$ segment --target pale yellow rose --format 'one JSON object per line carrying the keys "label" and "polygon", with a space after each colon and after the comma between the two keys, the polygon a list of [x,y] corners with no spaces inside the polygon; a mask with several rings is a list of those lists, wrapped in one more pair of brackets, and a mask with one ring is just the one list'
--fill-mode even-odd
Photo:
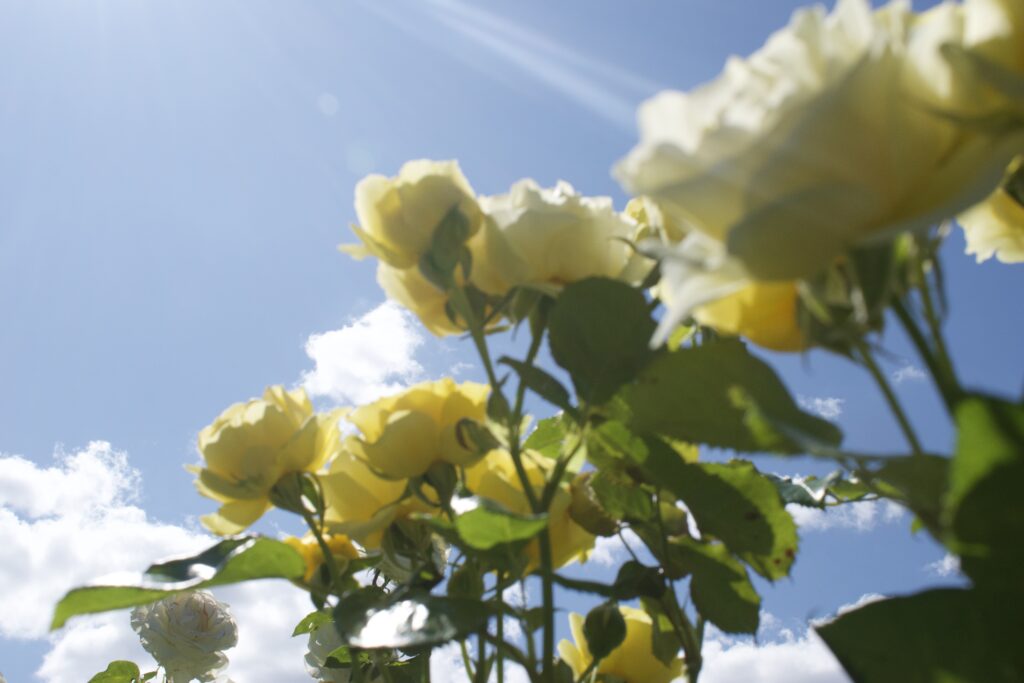
{"label": "pale yellow rose", "polygon": [[1024,106],[1024,99],[1018,82],[1024,72],[1024,42],[1021,38],[1024,33],[1024,4],[1017,0],[965,0],[965,50],[955,45],[947,49],[953,59],[963,60],[979,83],[979,91],[974,95],[981,98],[980,106],[990,106],[1004,96],[1008,96],[1016,100],[1018,106]]}
{"label": "pale yellow rose", "polygon": [[[476,464],[466,470],[466,486],[472,493],[496,502],[514,514],[528,515],[532,512],[511,456],[507,451],[493,450]],[[568,483],[563,483],[555,494],[548,512],[548,527],[552,550],[552,561],[555,568],[560,567],[572,561],[585,559],[594,542],[594,536],[573,521],[569,513],[572,497]],[[523,464],[534,492],[540,497],[546,481],[548,460],[536,453],[526,452],[523,456]],[[539,542],[533,539],[524,550],[530,561],[526,571],[531,571],[540,566]]]}
{"label": "pale yellow rose", "polygon": [[320,476],[326,509],[325,520],[332,533],[345,534],[369,550],[379,548],[384,531],[394,521],[407,515],[413,511],[427,511],[425,507],[406,497],[407,480],[385,479],[374,473],[365,463],[345,450],[332,460],[329,472]]}
{"label": "pale yellow rose", "polygon": [[346,246],[342,249],[359,258],[372,255],[391,266],[404,269],[417,267],[421,256],[430,248],[435,229],[452,209],[458,208],[466,219],[470,235],[474,234],[480,226],[481,214],[474,192],[455,161],[415,160],[403,165],[397,176],[390,178],[380,175],[369,175],[357,185],[355,193],[355,208],[360,225],[352,228],[363,244]]}
{"label": "pale yellow rose", "polygon": [[1024,195],[1024,157],[1019,157],[1011,168],[1007,182],[980,204],[963,213],[958,219],[963,228],[967,244],[967,253],[975,255],[979,263],[994,256],[1000,261],[1006,263],[1024,263],[1024,205],[1021,200]]}
{"label": "pale yellow rose", "polygon": [[465,466],[475,459],[476,452],[461,445],[456,435],[456,424],[463,419],[484,422],[486,414],[486,404],[490,389],[488,385],[469,382],[457,384],[450,377],[438,381],[421,383],[401,392],[353,410],[347,419],[359,429],[360,435],[348,439],[347,446],[355,456],[387,478],[402,479],[424,475],[436,461]]}
{"label": "pale yellow rose", "polygon": [[[652,654],[652,620],[645,611],[631,607],[619,606],[626,625],[625,640],[596,666],[596,673],[620,677],[625,683],[668,683],[683,674],[684,666],[683,658],[677,658],[667,667]],[[560,657],[573,671],[577,678],[590,666],[593,659],[588,647],[583,629],[585,618],[579,614],[569,613],[570,628],[575,644],[567,640],[562,640],[558,647]]]}
{"label": "pale yellow rose", "polygon": [[[304,579],[307,583],[311,581],[317,571],[325,561],[325,556],[318,542],[312,533],[308,533],[301,537],[286,537],[282,541],[297,551],[302,557],[306,565],[306,571]],[[357,559],[360,554],[347,536],[343,534],[326,534],[324,541],[342,572],[347,565],[349,560]]]}
{"label": "pale yellow rose", "polygon": [[[664,92],[642,105],[639,114],[641,142],[614,170],[630,192],[651,196],[673,219],[720,243],[726,257],[697,268],[693,251],[676,255],[694,270],[730,269],[729,282],[714,274],[706,284],[719,287],[719,296],[742,288],[745,280],[792,280],[813,275],[850,247],[866,241],[883,241],[903,231],[923,229],[974,204],[993,190],[1009,160],[1024,148],[1024,119],[1006,96],[978,100],[978,78],[947,56],[956,48],[967,54],[982,47],[981,28],[968,35],[974,5],[945,3],[919,15],[910,12],[908,3],[894,2],[874,12],[868,0],[840,0],[830,15],[821,6],[796,12],[790,24],[747,59],[730,59],[721,78],[690,93]],[[991,39],[983,44],[1006,56],[1024,41],[1019,24],[1004,25],[999,51]],[[712,299],[690,284],[690,298],[681,311]]]}
{"label": "pale yellow rose", "polygon": [[340,443],[336,415],[315,415],[304,389],[288,391],[279,385],[267,389],[262,398],[232,405],[199,433],[198,446],[206,467],[190,466],[189,470],[198,475],[194,485],[202,495],[222,503],[218,513],[201,517],[204,526],[221,536],[238,533],[253,523],[270,507],[270,491],[284,475],[302,471],[314,472],[338,451]]}
{"label": "pale yellow rose", "polygon": [[377,278],[378,282],[389,298],[399,303],[416,316],[430,332],[440,337],[464,332],[465,328],[453,324],[446,311],[448,295],[427,280],[417,268],[399,269],[382,262],[378,265]]}
{"label": "pale yellow rose", "polygon": [[753,283],[737,292],[693,310],[693,317],[698,323],[725,334],[741,336],[762,347],[778,351],[799,351],[807,348],[808,342],[800,327],[798,317],[798,294],[796,284],[792,282],[768,283]]}
{"label": "pale yellow rose", "polygon": [[581,197],[568,183],[560,182],[553,188],[542,189],[533,180],[525,179],[514,184],[508,194],[480,198],[485,215],[484,226],[480,233],[468,243],[473,257],[471,282],[487,293],[501,295],[514,286],[529,285],[556,292],[566,284],[593,276],[620,277],[626,267],[632,252],[624,241],[633,238],[636,226],[631,219],[614,211],[610,197]]}
{"label": "pale yellow rose", "polygon": [[[714,329],[721,333],[742,336],[760,346],[778,351],[798,351],[807,348],[807,341],[800,328],[797,313],[797,282],[785,282],[757,282],[745,283],[737,290],[692,311],[693,318],[700,324]],[[665,245],[677,244],[686,238],[690,231],[667,217],[654,200],[646,197],[631,199],[625,210],[641,226],[636,241],[646,244],[645,240],[656,240]],[[674,291],[670,278],[663,278],[652,290],[653,295],[672,308]]]}

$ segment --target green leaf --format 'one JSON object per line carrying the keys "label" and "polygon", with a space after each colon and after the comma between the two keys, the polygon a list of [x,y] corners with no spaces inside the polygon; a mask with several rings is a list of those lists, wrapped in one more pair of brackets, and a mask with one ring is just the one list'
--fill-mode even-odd
{"label": "green leaf", "polygon": [[612,602],[608,602],[600,605],[591,610],[586,616],[583,628],[589,650],[596,661],[606,657],[625,640],[626,632],[626,624],[617,604]]}
{"label": "green leaf", "polygon": [[[795,453],[803,450],[790,433],[780,436],[778,426],[782,425],[791,433],[805,435],[823,443],[837,445],[842,435],[834,425],[801,410],[772,369],[747,351],[741,341],[722,339],[709,344],[661,354],[640,373],[635,382],[625,387],[620,395],[625,408],[623,417],[637,434],[659,434],[687,441],[748,452],[771,450],[780,452]],[[747,418],[752,407],[771,420],[771,430]]]}
{"label": "green leaf", "polygon": [[774,580],[786,576],[795,558],[798,543],[796,526],[772,482],[748,462],[735,461],[728,463],[711,463],[681,464],[682,475],[664,484],[667,488],[686,504],[703,535],[721,539],[729,549],[767,579]]}
{"label": "green leaf", "polygon": [[292,637],[309,634],[326,624],[332,622],[333,618],[330,612],[322,611],[316,611],[307,615],[297,624],[292,633]]}
{"label": "green leaf", "polygon": [[472,548],[487,550],[503,544],[531,539],[547,526],[547,515],[521,515],[510,512],[497,503],[486,498],[470,495],[458,496],[452,500],[452,508],[457,515],[454,522],[455,528],[463,541]]}
{"label": "green leaf", "polygon": [[830,474],[825,479],[820,479],[814,476],[800,477],[781,476],[768,473],[764,474],[776,487],[785,504],[797,504],[807,507],[822,508],[830,485],[840,477],[840,472],[836,471]]}
{"label": "green leaf", "polygon": [[670,666],[678,656],[682,646],[675,632],[670,619],[659,601],[651,598],[641,598],[641,604],[645,612],[652,618],[652,654],[666,666]]}
{"label": "green leaf", "polygon": [[551,311],[549,321],[549,341],[552,355],[557,363],[569,372],[581,401],[594,405],[605,403],[625,383],[631,381],[646,363],[651,354],[648,344],[655,328],[642,292],[621,282],[604,278],[588,278],[569,285],[561,293]]}
{"label": "green leaf", "polygon": [[664,594],[666,589],[660,568],[646,566],[634,560],[629,560],[623,564],[618,573],[613,587],[614,595],[618,600],[629,600],[639,597],[659,598]]}
{"label": "green leaf", "polygon": [[569,514],[573,521],[594,535],[607,537],[615,534],[618,530],[619,524],[602,506],[591,484],[595,472],[589,471],[576,475],[573,479],[570,487],[571,495],[571,502],[569,508]]}
{"label": "green leaf", "polygon": [[471,227],[466,217],[456,204],[444,217],[435,229],[432,238],[430,249],[421,256],[419,264],[420,271],[426,279],[444,291],[452,286],[455,269],[461,262],[468,278],[471,262],[471,257],[468,250],[464,248],[464,244],[469,235]]}
{"label": "green leaf", "polygon": [[1024,488],[1024,407],[992,398],[972,397],[962,401],[957,407],[955,416],[958,429],[956,452],[949,471],[949,492],[945,514],[954,536],[954,548],[961,556],[961,566],[964,572],[979,584],[1001,590],[1012,589],[1019,593],[1024,592],[1024,500],[1021,493]]}
{"label": "green leaf", "polygon": [[937,537],[942,537],[941,525],[942,505],[948,486],[949,459],[945,457],[921,454],[887,459],[882,466],[874,472],[872,481],[877,488],[888,497],[905,503],[923,524]]}
{"label": "green leaf", "polygon": [[73,616],[125,608],[152,602],[185,590],[194,590],[264,578],[302,579],[306,571],[305,562],[293,548],[282,542],[257,536],[242,536],[224,540],[196,556],[171,560],[153,565],[134,582],[116,585],[104,585],[76,588],[67,593],[56,606],[51,629],[59,629]]}
{"label": "green leaf", "polygon": [[477,564],[468,560],[452,573],[447,584],[447,593],[449,597],[457,598],[480,599],[485,589],[483,577]]}
{"label": "green leaf", "polygon": [[1024,679],[1024,650],[1019,646],[1024,640],[1024,612],[997,596],[989,597],[973,590],[942,589],[871,603],[816,629],[855,683],[1018,683]]}
{"label": "green leaf", "polygon": [[521,381],[532,391],[550,403],[563,410],[568,414],[576,414],[576,409],[573,405],[568,391],[557,379],[544,370],[534,365],[530,365],[508,357],[501,357],[498,362],[512,368],[519,376]]}
{"label": "green leaf", "polygon": [[89,683],[135,683],[141,679],[141,673],[139,667],[134,663],[129,661],[119,660],[110,663],[106,669],[89,679]]}
{"label": "green leaf", "polygon": [[675,479],[682,474],[681,466],[687,462],[696,462],[696,450],[684,444],[678,444],[682,451],[655,437],[635,435],[626,425],[618,421],[610,420],[587,432],[587,456],[598,469],[635,465],[640,466],[647,475],[650,483],[658,484]]}
{"label": "green leaf", "polygon": [[733,557],[722,544],[708,544],[683,537],[673,541],[673,545],[685,563],[690,565],[692,577],[689,588],[697,611],[722,630],[729,633],[756,633],[759,623],[760,598],[753,586],[742,564]]}
{"label": "green leaf", "polygon": [[334,611],[335,623],[343,642],[349,646],[362,649],[407,648],[441,644],[480,630],[485,624],[490,614],[488,606],[479,600],[441,597],[419,592],[411,592],[396,596],[387,596],[375,589],[362,589],[342,598]]}
{"label": "green leaf", "polygon": [[597,472],[590,480],[590,485],[601,507],[612,517],[618,519],[648,520],[654,515],[654,505],[651,495],[629,477],[612,469],[605,469]]}
{"label": "green leaf", "polygon": [[549,458],[556,459],[560,453],[562,445],[566,438],[566,428],[563,416],[557,415],[537,421],[536,426],[526,439],[523,445],[523,450],[534,450]]}

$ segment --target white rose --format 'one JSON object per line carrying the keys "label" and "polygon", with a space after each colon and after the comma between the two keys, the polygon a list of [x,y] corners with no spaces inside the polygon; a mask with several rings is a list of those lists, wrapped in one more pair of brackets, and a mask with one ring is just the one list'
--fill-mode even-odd
{"label": "white rose", "polygon": [[[815,274],[852,245],[930,226],[981,200],[995,187],[1009,160],[1024,148],[1024,115],[959,60],[949,61],[949,54],[991,47],[994,35],[1024,43],[1019,24],[1007,21],[1000,33],[979,9],[993,2],[944,3],[918,16],[908,11],[909,3],[894,2],[874,12],[867,0],[840,0],[830,16],[820,6],[796,12],[790,24],[747,59],[732,58],[719,79],[690,93],[664,92],[642,105],[639,116],[641,142],[614,171],[630,192],[651,196],[677,221],[721,243],[727,254],[716,261],[738,271],[728,278],[738,285],[743,277],[761,280],[791,280]],[[1024,74],[1005,70],[1001,75],[1024,86]]]}
{"label": "white rose", "polygon": [[227,657],[221,652],[237,645],[237,627],[226,605],[219,602],[209,593],[198,591],[179,593],[160,601],[137,607],[131,612],[131,626],[139,635],[142,645],[164,669],[169,683],[186,683],[193,680],[212,681],[227,664]]}
{"label": "white rose", "polygon": [[623,240],[632,239],[637,227],[633,220],[614,211],[610,197],[582,197],[568,183],[561,181],[552,188],[540,188],[534,180],[524,179],[514,184],[508,194],[480,198],[485,217],[483,229],[468,243],[473,257],[471,281],[485,292],[501,295],[514,286],[531,285],[557,292],[563,285],[593,276],[620,277],[629,263],[632,250]]}

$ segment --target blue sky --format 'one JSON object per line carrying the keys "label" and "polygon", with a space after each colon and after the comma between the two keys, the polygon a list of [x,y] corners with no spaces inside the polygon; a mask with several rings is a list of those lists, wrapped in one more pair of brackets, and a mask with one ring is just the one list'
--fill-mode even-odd
{"label": "blue sky", "polygon": [[[566,0],[561,2],[357,1],[264,1],[4,0],[0,10],[0,194],[0,453],[20,456],[40,469],[60,466],[54,451],[77,452],[96,439],[108,442],[140,471],[146,520],[195,529],[195,516],[213,508],[196,494],[182,465],[195,460],[194,435],[228,404],[256,395],[269,383],[295,384],[314,364],[303,348],[310,335],[344,328],[383,302],[370,263],[353,262],[335,249],[351,239],[353,186],[367,172],[393,173],[408,158],[457,158],[478,193],[496,194],[526,175],[546,185],[565,178],[587,195],[611,195],[620,209],[626,200],[608,170],[636,141],[631,114],[639,102],[663,88],[688,88],[716,76],[728,54],[749,54],[800,4],[781,0],[689,0],[669,3]],[[808,617],[823,616],[870,593],[893,593],[947,580],[925,569],[943,553],[924,537],[910,538],[909,518],[889,519],[877,509],[871,521],[850,518],[828,533],[808,530],[792,579],[765,590],[765,609],[799,636]],[[949,335],[966,383],[1018,396],[1024,382],[1018,351],[1024,317],[1022,270],[966,257],[958,230],[944,249],[952,306]],[[808,400],[834,398],[851,447],[887,451],[904,447],[868,377],[840,359],[814,353],[773,357],[794,392]],[[34,680],[44,656],[59,645],[30,628],[6,627],[0,610],[0,668],[12,683]],[[897,386],[928,446],[948,452],[951,434],[930,385],[911,377]],[[433,377],[474,358],[468,345],[425,338],[409,346],[421,370],[405,368],[403,376]],[[888,371],[916,363],[902,337],[887,334]],[[808,473],[821,470],[815,462],[761,460],[762,469]],[[273,517],[260,528],[271,533],[291,521]],[[477,378],[476,368],[463,368],[459,377]]]}

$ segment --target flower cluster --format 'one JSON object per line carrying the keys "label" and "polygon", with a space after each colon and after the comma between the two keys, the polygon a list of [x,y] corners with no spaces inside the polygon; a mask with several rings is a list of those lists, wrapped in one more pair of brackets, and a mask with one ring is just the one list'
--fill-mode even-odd
{"label": "flower cluster", "polygon": [[[368,176],[355,188],[356,244],[341,248],[357,258],[375,257],[379,285],[437,336],[469,333],[489,382],[426,381],[368,404],[317,413],[304,391],[271,386],[261,397],[231,406],[198,434],[197,490],[221,506],[201,521],[218,536],[238,535],[274,506],[301,516],[310,533],[280,542],[232,537],[176,578],[193,581],[217,559],[215,572],[286,577],[308,592],[317,608],[295,631],[310,634],[307,670],[320,681],[390,680],[393,667],[414,672],[442,642],[477,637],[477,679],[508,658],[544,672],[534,680],[600,680],[657,683],[699,675],[705,623],[731,633],[756,634],[761,604],[750,571],[771,582],[787,576],[797,554],[798,530],[786,504],[820,506],[887,497],[909,508],[939,543],[966,557],[965,572],[978,585],[998,575],[1004,537],[969,496],[987,494],[990,477],[1020,470],[961,463],[963,456],[1002,462],[1022,450],[1006,426],[1024,420],[1021,406],[971,392],[958,383],[931,292],[942,289],[934,254],[948,232],[935,227],[956,218],[976,259],[1024,263],[1024,1],[950,0],[918,14],[900,0],[876,8],[867,0],[838,0],[831,14],[821,7],[803,10],[748,59],[732,58],[721,77],[690,92],[663,92],[640,107],[640,142],[613,170],[633,199],[619,212],[608,197],[584,197],[563,181],[548,189],[527,178],[497,196],[478,196],[455,161],[410,161],[394,177]],[[844,453],[839,428],[803,410],[770,368],[740,343],[736,336],[770,350],[796,352],[818,345],[862,364],[878,384],[912,451],[913,475],[902,473],[903,461]],[[238,638],[230,614],[206,593],[183,593],[132,612],[132,625],[172,680],[211,680]],[[890,309],[909,334],[957,425],[961,454],[928,456],[870,350]],[[799,482],[763,474],[750,461],[699,462],[702,445],[745,453],[815,453],[847,471]],[[644,545],[608,584],[572,578],[556,570],[587,557],[597,537],[627,532]],[[569,616],[573,641],[554,646],[555,584],[608,600],[585,617]],[[490,336],[528,320],[529,348],[524,359],[491,356]],[[504,603],[504,592],[533,573],[543,589],[541,612]],[[487,628],[508,618],[529,633],[526,652]],[[974,598],[973,587],[935,598],[964,612],[992,606]],[[560,413],[534,424],[526,410],[536,398],[557,407]],[[238,557],[260,543],[274,546],[245,569]],[[181,562],[155,566],[162,582],[181,569]],[[690,596],[681,603],[675,593],[682,578]],[[560,371],[546,370],[545,348]],[[642,609],[617,604],[639,599]]]}

